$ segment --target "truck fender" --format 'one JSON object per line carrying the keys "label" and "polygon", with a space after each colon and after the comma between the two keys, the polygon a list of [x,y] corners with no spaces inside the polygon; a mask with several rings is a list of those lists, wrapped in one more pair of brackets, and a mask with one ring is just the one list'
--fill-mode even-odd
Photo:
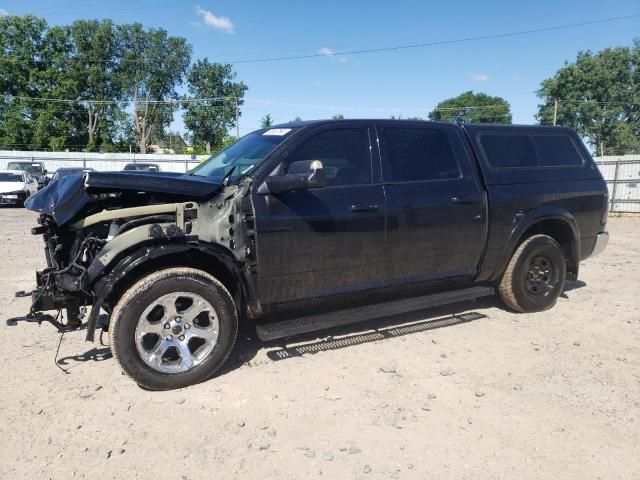
{"label": "truck fender", "polygon": [[[495,271],[492,280],[499,280],[506,269],[511,258],[518,247],[530,234],[539,233],[546,233],[555,238],[563,245],[567,262],[567,278],[571,280],[577,279],[579,265],[580,239],[579,229],[576,221],[571,213],[561,208],[546,206],[525,213],[517,213],[515,217],[516,223],[502,251],[498,267]],[[547,229],[551,227],[562,230],[563,238],[557,238],[558,234],[554,235]]]}
{"label": "truck fender", "polygon": [[[94,341],[98,313],[106,301],[121,289],[123,285],[122,281],[131,282],[126,280],[134,270],[145,269],[145,265],[157,267],[158,262],[163,263],[166,259],[166,265],[175,264],[176,256],[184,258],[185,254],[192,258],[205,259],[211,259],[210,265],[221,265],[225,270],[225,279],[219,279],[223,282],[233,282],[237,286],[232,293],[237,305],[247,299],[256,297],[248,293],[253,291],[253,284],[242,271],[238,262],[234,260],[232,253],[220,245],[199,242],[195,243],[167,243],[153,244],[135,248],[128,252],[122,257],[94,283],[93,288],[95,299],[88,321],[86,341]],[[218,277],[221,272],[209,272]],[[196,268],[207,269],[200,265],[195,265]]]}

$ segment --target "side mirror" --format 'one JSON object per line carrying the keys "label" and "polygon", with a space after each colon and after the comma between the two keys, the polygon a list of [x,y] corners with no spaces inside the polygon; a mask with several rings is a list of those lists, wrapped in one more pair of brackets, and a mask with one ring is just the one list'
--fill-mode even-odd
{"label": "side mirror", "polygon": [[275,194],[293,190],[321,188],[327,185],[326,177],[322,162],[318,160],[303,160],[305,161],[292,162],[289,167],[287,175],[275,175],[267,178],[262,186],[267,188],[260,188],[258,193],[271,193]]}

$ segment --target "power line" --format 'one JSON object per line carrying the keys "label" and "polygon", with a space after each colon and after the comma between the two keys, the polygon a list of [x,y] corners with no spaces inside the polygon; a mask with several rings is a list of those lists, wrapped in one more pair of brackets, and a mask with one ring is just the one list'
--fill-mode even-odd
{"label": "power line", "polygon": [[561,30],[626,20],[640,17],[640,14],[612,17],[588,21],[531,29],[519,31],[475,36],[463,38],[404,45],[399,45],[386,47],[354,50],[345,50],[327,53],[318,53],[303,55],[261,58],[242,60],[236,60],[229,62],[224,62],[229,64],[252,63],[307,59],[314,58],[366,54],[435,46],[468,42],[480,40],[495,39]]}
{"label": "power line", "polygon": [[106,12],[110,13],[115,12],[137,11],[147,9],[159,9],[159,8],[184,5],[184,2],[173,1],[167,2],[156,4],[143,5],[135,7],[131,7],[109,8],[105,5],[104,8],[97,7],[97,9],[87,10],[68,10],[49,13],[45,13],[46,16],[55,16],[66,15],[70,13],[79,14],[87,13]]}
{"label": "power line", "polygon": [[[284,102],[254,98],[244,98],[241,102],[300,109],[308,109],[334,111],[375,112],[404,111],[408,112],[425,111],[451,111],[505,108],[503,104],[461,106],[456,107],[362,107],[321,105]],[[178,107],[184,104],[218,102],[238,102],[238,97],[214,97],[161,100],[127,100],[123,101],[111,100],[83,100],[5,95],[4,98],[11,100],[66,104],[79,106],[100,105],[111,105],[122,106],[150,104],[155,105],[169,105]],[[640,103],[612,101],[580,100],[559,100],[559,104],[570,104],[574,105],[585,104],[620,106],[640,106]],[[209,105],[209,108],[218,109],[229,108],[229,105]]]}

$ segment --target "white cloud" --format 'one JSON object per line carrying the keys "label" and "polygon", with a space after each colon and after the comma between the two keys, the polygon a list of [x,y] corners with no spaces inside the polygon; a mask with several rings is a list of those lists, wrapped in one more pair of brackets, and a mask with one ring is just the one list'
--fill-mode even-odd
{"label": "white cloud", "polygon": [[201,17],[203,23],[207,26],[230,34],[234,33],[234,25],[232,21],[227,17],[214,15],[212,11],[204,9],[197,5],[196,10],[197,15]]}
{"label": "white cloud", "polygon": [[0,8],[0,17],[8,16],[9,14],[9,12],[7,10]]}
{"label": "white cloud", "polygon": [[345,63],[349,60],[347,56],[345,55],[335,53],[332,49],[327,47],[322,47],[318,52],[321,54],[331,58],[340,63]]}
{"label": "white cloud", "polygon": [[474,74],[470,76],[473,80],[483,82],[487,82],[490,78],[490,76],[486,74]]}

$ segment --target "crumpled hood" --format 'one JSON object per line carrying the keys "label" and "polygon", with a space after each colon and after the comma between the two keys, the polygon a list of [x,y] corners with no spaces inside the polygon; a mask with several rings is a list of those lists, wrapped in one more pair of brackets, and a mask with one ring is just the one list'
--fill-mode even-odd
{"label": "crumpled hood", "polygon": [[19,182],[0,182],[0,193],[6,193],[19,191],[24,189],[25,184],[21,181],[17,181]]}
{"label": "crumpled hood", "polygon": [[[72,175],[51,183],[46,187],[28,199],[25,205],[27,209],[52,216],[58,225],[63,225],[71,220],[90,204],[97,201],[91,194],[103,194],[123,192],[135,193],[166,194],[173,199],[179,197],[185,200],[203,200],[211,197],[222,190],[222,184],[213,180],[204,177],[173,173],[134,173],[112,172],[90,172],[83,175]],[[139,195],[140,205],[145,205],[145,195]]]}

